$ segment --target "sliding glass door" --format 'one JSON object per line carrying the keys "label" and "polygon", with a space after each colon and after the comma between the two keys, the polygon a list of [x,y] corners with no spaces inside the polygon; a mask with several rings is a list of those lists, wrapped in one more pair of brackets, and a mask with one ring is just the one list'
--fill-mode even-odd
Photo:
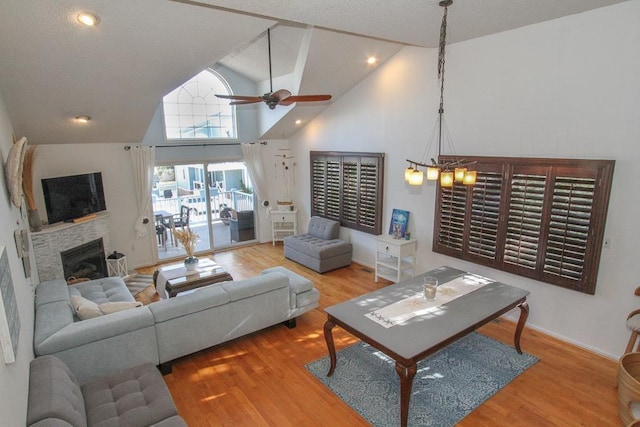
{"label": "sliding glass door", "polygon": [[156,239],[159,260],[183,257],[185,252],[173,238],[172,229],[186,225],[199,236],[196,251],[198,255],[212,252],[216,249],[232,246],[255,239],[254,216],[254,197],[245,164],[241,162],[205,162],[200,163],[157,165],[154,171],[154,183],[152,193],[153,208],[156,225]]}

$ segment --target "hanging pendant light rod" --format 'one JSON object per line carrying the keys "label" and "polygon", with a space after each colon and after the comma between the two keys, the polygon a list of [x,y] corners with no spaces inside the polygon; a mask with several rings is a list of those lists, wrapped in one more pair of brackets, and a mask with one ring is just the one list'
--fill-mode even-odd
{"label": "hanging pendant light rod", "polygon": [[268,49],[269,65],[270,85],[270,92],[268,93],[273,93],[273,85],[272,80],[273,82],[272,73],[271,44],[270,32],[270,28],[267,29]]}
{"label": "hanging pendant light rod", "polygon": [[[423,181],[423,172],[418,169],[419,166],[427,169],[427,179],[438,179],[440,176],[440,182],[442,186],[452,186],[454,181],[459,181],[472,186],[475,183],[476,171],[467,171],[467,166],[476,162],[467,162],[463,159],[458,159],[448,160],[441,163],[433,158],[431,158],[431,164],[427,164],[424,160],[420,161],[406,160],[409,164],[409,167],[405,169],[405,180],[411,185],[421,185]],[[440,84],[440,95],[438,113],[437,156],[440,157],[442,151],[444,118],[444,91],[445,69],[445,57],[446,39],[448,7],[453,3],[453,0],[442,0],[438,3],[444,10],[440,30],[438,52],[438,80]],[[431,147],[433,139],[432,138],[423,155],[423,159],[425,158]],[[455,176],[453,171],[455,168]]]}

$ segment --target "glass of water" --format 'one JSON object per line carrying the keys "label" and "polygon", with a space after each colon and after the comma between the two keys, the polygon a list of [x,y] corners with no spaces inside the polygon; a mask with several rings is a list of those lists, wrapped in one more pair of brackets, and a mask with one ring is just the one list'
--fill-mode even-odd
{"label": "glass of water", "polygon": [[436,297],[438,282],[437,278],[428,276],[424,278],[424,283],[423,290],[426,300],[431,301],[435,301]]}

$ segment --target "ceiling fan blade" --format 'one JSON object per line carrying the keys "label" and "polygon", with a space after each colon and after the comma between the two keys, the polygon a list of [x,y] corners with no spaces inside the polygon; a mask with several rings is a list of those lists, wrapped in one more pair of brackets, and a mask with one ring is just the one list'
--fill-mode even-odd
{"label": "ceiling fan blade", "polygon": [[282,105],[289,105],[293,103],[300,102],[309,102],[326,101],[331,99],[331,95],[292,95],[282,101],[278,102]]}
{"label": "ceiling fan blade", "polygon": [[262,101],[262,97],[254,96],[231,95],[220,95],[216,94],[215,96],[219,98],[226,99],[238,100],[247,101],[259,102]]}
{"label": "ceiling fan blade", "polygon": [[252,104],[262,102],[262,99],[260,98],[256,98],[258,99],[248,100],[235,100],[230,102],[229,105],[237,105]]}
{"label": "ceiling fan blade", "polygon": [[290,97],[291,97],[291,92],[285,89],[281,89],[277,91],[270,94],[269,96],[274,98],[278,100],[279,103]]}

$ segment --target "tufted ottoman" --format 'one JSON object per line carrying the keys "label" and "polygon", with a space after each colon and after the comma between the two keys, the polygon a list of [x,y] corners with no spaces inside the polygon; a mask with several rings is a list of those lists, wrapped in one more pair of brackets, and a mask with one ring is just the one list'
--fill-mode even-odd
{"label": "tufted ottoman", "polygon": [[340,222],[324,218],[313,216],[310,220],[307,234],[303,234],[286,237],[283,242],[285,257],[299,263],[320,273],[323,273],[331,270],[350,265],[352,257],[352,243],[339,239]]}
{"label": "tufted ottoman", "polygon": [[36,358],[31,362],[30,369],[27,426],[115,426],[144,427],[148,426],[179,427],[187,425],[179,415],[162,375],[153,364],[145,364],[132,368],[80,385],[74,375],[62,361],[54,356],[49,355]]}

